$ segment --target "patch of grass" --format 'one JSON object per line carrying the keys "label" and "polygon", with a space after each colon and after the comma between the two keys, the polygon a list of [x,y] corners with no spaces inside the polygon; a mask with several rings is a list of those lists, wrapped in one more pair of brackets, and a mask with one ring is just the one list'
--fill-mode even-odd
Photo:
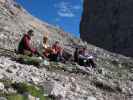
{"label": "patch of grass", "polygon": [[25,96],[18,94],[12,94],[14,95],[10,95],[6,96],[7,100],[27,100],[29,99]]}
{"label": "patch of grass", "polygon": [[41,62],[41,60],[36,57],[31,57],[24,55],[19,55],[14,59],[23,64],[32,65],[38,66]]}
{"label": "patch of grass", "polygon": [[13,84],[13,86],[18,92],[18,93],[22,94],[27,93],[31,94],[32,96],[40,98],[40,100],[45,100],[47,99],[43,96],[44,92],[42,88],[34,86],[35,85],[30,85],[23,83],[16,83],[18,84]]}
{"label": "patch of grass", "polygon": [[24,96],[25,93],[32,95],[34,97],[40,98],[40,100],[46,100],[49,98],[44,96],[44,92],[43,88],[42,88],[38,86],[33,85],[25,83],[12,83],[11,81],[1,80],[1,82],[3,82],[6,86],[7,87],[11,87],[15,89],[16,91],[17,89],[17,93],[7,93],[9,94],[4,93],[0,93],[0,96],[7,98],[7,100],[28,100],[28,98],[25,94]]}

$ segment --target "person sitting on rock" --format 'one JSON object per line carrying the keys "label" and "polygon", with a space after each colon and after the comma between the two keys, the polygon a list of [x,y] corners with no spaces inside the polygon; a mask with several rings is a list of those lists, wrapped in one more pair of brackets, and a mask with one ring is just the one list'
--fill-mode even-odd
{"label": "person sitting on rock", "polygon": [[51,53],[52,53],[52,49],[48,44],[48,36],[44,36],[43,39],[43,55],[48,58]]}
{"label": "person sitting on rock", "polygon": [[88,53],[86,47],[84,47],[85,48],[81,48],[79,51],[79,55],[78,58],[79,65],[84,66],[89,66],[90,67],[91,65],[92,68],[96,68],[96,65],[93,60],[93,56]]}
{"label": "person sitting on rock", "polygon": [[62,55],[63,51],[62,47],[61,47],[59,42],[57,40],[52,46],[52,51],[49,56],[49,57],[51,61],[63,61],[63,56]]}
{"label": "person sitting on rock", "polygon": [[40,55],[39,54],[37,51],[37,49],[31,47],[30,42],[32,37],[34,36],[33,31],[34,30],[29,30],[26,35],[25,33],[24,35],[20,42],[18,46],[18,53],[23,54],[28,56],[32,56],[34,54]]}

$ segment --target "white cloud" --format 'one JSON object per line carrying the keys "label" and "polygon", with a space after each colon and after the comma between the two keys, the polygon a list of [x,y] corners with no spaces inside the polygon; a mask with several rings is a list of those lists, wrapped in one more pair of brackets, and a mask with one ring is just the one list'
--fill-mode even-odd
{"label": "white cloud", "polygon": [[63,1],[57,4],[55,4],[55,7],[58,9],[57,14],[61,17],[75,17],[75,12],[74,14],[75,10],[78,10],[82,8],[78,5],[73,5],[69,2],[65,2]]}
{"label": "white cloud", "polygon": [[74,13],[70,12],[60,12],[59,10],[58,14],[59,16],[64,17],[74,17],[75,16]]}

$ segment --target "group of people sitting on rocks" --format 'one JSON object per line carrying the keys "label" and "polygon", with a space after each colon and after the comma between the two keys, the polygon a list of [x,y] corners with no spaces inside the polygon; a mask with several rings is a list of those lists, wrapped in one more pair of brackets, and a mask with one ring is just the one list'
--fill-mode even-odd
{"label": "group of people sitting on rocks", "polygon": [[[17,52],[20,54],[26,55],[28,56],[37,55],[50,60],[50,61],[65,62],[65,58],[63,56],[63,51],[64,51],[62,47],[61,46],[59,41],[57,41],[51,46],[48,45],[48,37],[46,36],[43,37],[43,54],[40,54],[37,50],[36,48],[32,48],[30,42],[31,42],[31,38],[34,36],[34,32],[33,30],[29,30],[26,35],[25,33],[21,40],[18,46],[18,48]],[[93,60],[93,56],[90,56],[87,52],[87,48],[83,47],[81,48],[76,48],[74,54],[74,62],[75,62],[82,66],[88,66],[86,67],[90,66],[94,68],[96,68],[96,65]]]}

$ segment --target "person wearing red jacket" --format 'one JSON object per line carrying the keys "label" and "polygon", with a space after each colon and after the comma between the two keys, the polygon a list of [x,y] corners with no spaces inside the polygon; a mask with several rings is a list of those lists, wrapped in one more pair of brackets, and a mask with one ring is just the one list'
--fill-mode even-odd
{"label": "person wearing red jacket", "polygon": [[29,30],[27,33],[27,34],[24,35],[20,42],[18,46],[18,53],[22,54],[31,55],[36,54],[37,53],[37,49],[31,47],[30,42],[33,35],[34,37],[33,30]]}
{"label": "person wearing red jacket", "polygon": [[57,40],[52,46],[52,51],[48,58],[51,60],[49,61],[60,61],[64,62],[64,59],[62,55],[63,51],[63,48],[61,48],[60,44]]}

